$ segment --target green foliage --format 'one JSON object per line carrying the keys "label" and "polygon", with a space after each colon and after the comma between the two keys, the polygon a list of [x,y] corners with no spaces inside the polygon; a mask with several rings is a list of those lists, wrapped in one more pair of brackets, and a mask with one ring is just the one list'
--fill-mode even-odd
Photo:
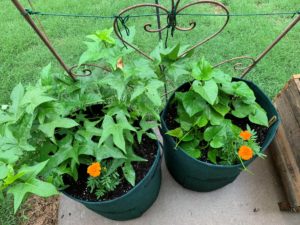
{"label": "green foliage", "polygon": [[[135,172],[132,166],[132,162],[142,162],[146,160],[134,154],[134,150],[142,140],[143,134],[151,138],[156,138],[151,129],[157,125],[157,121],[159,109],[162,105],[161,90],[163,83],[158,77],[153,64],[143,60],[138,60],[131,63],[126,63],[121,67],[117,67],[117,61],[122,60],[131,51],[124,48],[123,44],[111,37],[112,29],[107,29],[88,36],[90,41],[86,43],[88,47],[80,59],[78,64],[89,63],[98,63],[103,66],[105,70],[94,69],[92,77],[79,77],[75,83],[68,76],[60,74],[52,74],[50,64],[42,70],[40,80],[34,85],[25,87],[20,83],[14,88],[11,94],[11,104],[1,107],[0,116],[0,191],[14,196],[14,211],[16,212],[23,200],[30,193],[45,197],[57,194],[57,190],[67,187],[62,178],[66,175],[72,176],[74,180],[78,180],[78,168],[80,164],[88,164],[96,160],[104,165],[109,162],[114,161],[105,176],[105,172],[95,184],[97,188],[92,185],[93,180],[89,178],[89,184],[92,190],[98,197],[116,188],[120,179],[125,178],[131,185],[135,185]],[[99,188],[97,184],[102,185],[104,189]],[[131,28],[131,34],[136,33]]]}
{"label": "green foliage", "polygon": [[[238,151],[241,146],[245,145],[251,148],[255,155],[261,155],[259,146],[256,142],[254,136],[248,142],[244,142],[240,136],[242,129],[233,124],[228,118],[246,118],[253,123],[264,126],[268,126],[268,118],[265,111],[256,101],[255,95],[249,86],[244,81],[233,81],[230,75],[226,74],[219,70],[215,70],[208,62],[203,59],[198,62],[189,62],[185,69],[190,71],[190,77],[195,80],[190,82],[190,88],[186,91],[175,93],[175,106],[177,109],[177,116],[176,120],[181,126],[166,133],[177,139],[177,146],[179,146],[189,155],[194,158],[199,159],[204,155],[211,163],[220,164],[232,165],[240,162]],[[254,133],[249,126],[247,130],[254,135]]]}

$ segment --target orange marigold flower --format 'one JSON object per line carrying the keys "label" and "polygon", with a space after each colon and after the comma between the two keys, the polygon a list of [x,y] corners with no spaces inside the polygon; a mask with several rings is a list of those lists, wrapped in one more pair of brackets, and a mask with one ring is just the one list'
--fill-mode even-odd
{"label": "orange marigold flower", "polygon": [[100,176],[101,172],[101,167],[100,163],[96,162],[94,163],[93,163],[87,168],[87,172],[90,176],[95,177],[96,177]]}
{"label": "orange marigold flower", "polygon": [[247,131],[242,131],[239,136],[244,140],[246,140],[244,141],[250,140],[250,139],[252,135],[249,131],[245,130]]}
{"label": "orange marigold flower", "polygon": [[124,64],[122,58],[120,58],[119,60],[118,58],[117,64],[117,68],[122,69],[124,68]]}
{"label": "orange marigold flower", "polygon": [[252,158],[253,156],[253,150],[249,147],[244,145],[240,147],[238,153],[239,157],[244,160],[248,160]]}

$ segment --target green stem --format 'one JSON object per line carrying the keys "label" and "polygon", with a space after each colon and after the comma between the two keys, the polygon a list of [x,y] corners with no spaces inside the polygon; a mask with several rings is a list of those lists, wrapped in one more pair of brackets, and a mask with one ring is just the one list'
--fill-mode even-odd
{"label": "green stem", "polygon": [[192,130],[191,128],[179,141],[176,145],[175,148],[179,147],[178,146],[182,141]]}

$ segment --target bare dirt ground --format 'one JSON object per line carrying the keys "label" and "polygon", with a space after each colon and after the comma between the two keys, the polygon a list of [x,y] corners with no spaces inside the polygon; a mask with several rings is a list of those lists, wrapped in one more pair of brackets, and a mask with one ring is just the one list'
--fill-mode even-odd
{"label": "bare dirt ground", "polygon": [[42,198],[32,195],[26,202],[23,208],[21,211],[19,216],[25,218],[21,225],[57,225],[58,223],[58,216],[59,200],[59,196],[52,197],[48,198]]}

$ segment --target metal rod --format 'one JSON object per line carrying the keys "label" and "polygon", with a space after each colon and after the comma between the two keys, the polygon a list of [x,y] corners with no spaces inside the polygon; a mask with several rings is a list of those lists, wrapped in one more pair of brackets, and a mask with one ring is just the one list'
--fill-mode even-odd
{"label": "metal rod", "polygon": [[[161,29],[161,24],[160,13],[159,8],[156,8],[157,20],[158,29],[160,30]],[[159,31],[158,35],[159,37],[159,41],[163,40],[162,39],[162,33],[163,32]],[[159,4],[159,0],[155,0],[155,4]]]}
{"label": "metal rod", "polygon": [[252,65],[247,68],[242,74],[241,76],[242,78],[246,76],[260,61],[262,59],[268,54],[270,50],[274,48],[279,41],[294,27],[300,20],[300,15],[298,15],[296,19],[292,21],[292,23],[288,25],[288,27],[274,40],[272,44],[265,49],[255,60]]}
{"label": "metal rod", "polygon": [[[160,30],[158,33],[159,41],[163,40],[162,39],[162,31],[159,29],[161,29],[161,24],[160,11],[158,7],[156,8],[157,20],[158,30]],[[166,102],[166,104],[168,100],[167,85],[165,81],[164,88],[164,94]],[[162,65],[159,66],[160,68],[161,73],[164,73],[164,70]],[[159,4],[159,0],[155,0],[155,4],[159,5],[157,4]]]}
{"label": "metal rod", "polygon": [[33,29],[48,48],[55,57],[60,64],[70,77],[75,81],[76,79],[74,75],[70,70],[66,64],[64,62],[60,56],[53,47],[46,36],[37,26],[25,9],[18,0],[12,0],[12,2],[19,11],[21,14]]}

